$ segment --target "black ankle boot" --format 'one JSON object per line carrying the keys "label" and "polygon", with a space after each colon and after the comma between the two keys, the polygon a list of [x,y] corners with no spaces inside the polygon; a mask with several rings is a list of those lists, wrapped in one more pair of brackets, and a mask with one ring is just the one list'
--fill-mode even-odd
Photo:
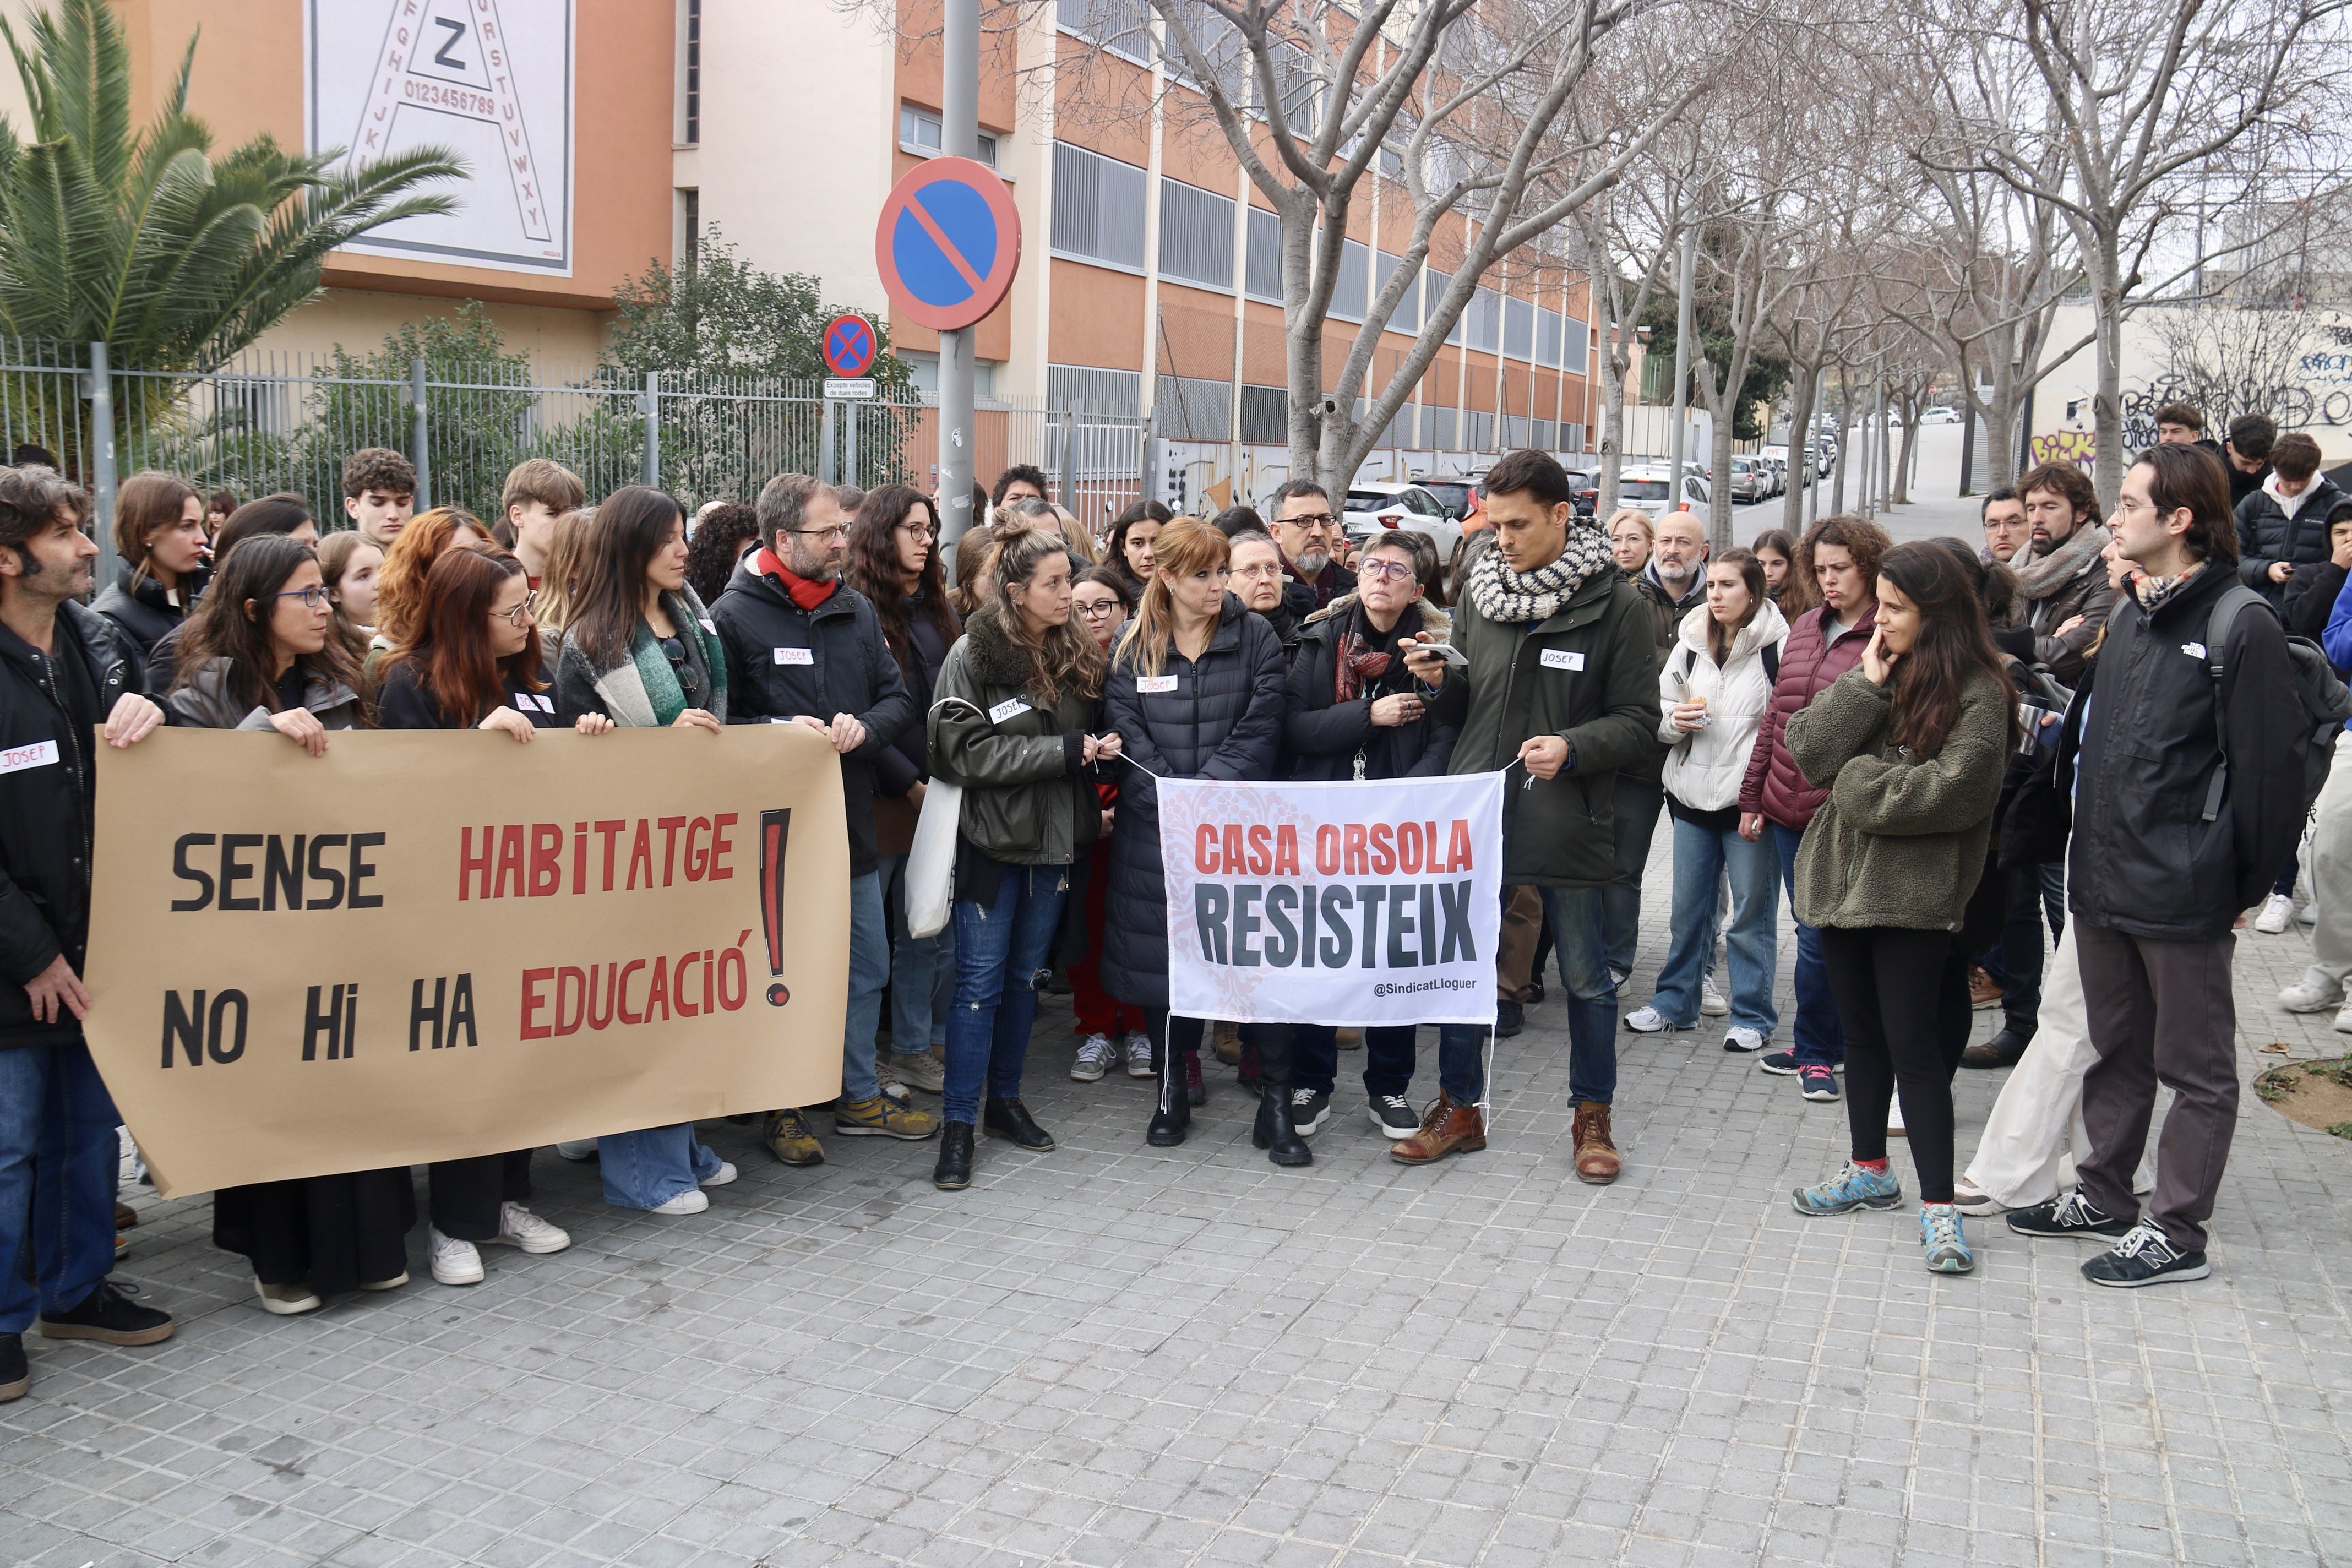
{"label": "black ankle boot", "polygon": [[1288,1112],[1289,1091],[1285,1086],[1268,1084],[1261,1092],[1253,1135],[1254,1145],[1268,1152],[1270,1162],[1278,1166],[1305,1166],[1312,1164],[1311,1149],[1297,1131]]}
{"label": "black ankle boot", "polygon": [[935,1186],[942,1190],[961,1191],[971,1185],[974,1142],[974,1129],[971,1123],[952,1121],[944,1124],[933,1179]]}
{"label": "black ankle boot", "polygon": [[1182,1143],[1188,1135],[1191,1107],[1185,1086],[1184,1053],[1171,1047],[1161,1050],[1159,1078],[1159,1099],[1147,1131],[1147,1144],[1156,1147],[1172,1147]]}
{"label": "black ankle boot", "polygon": [[1050,1152],[1056,1147],[1054,1138],[1036,1123],[1019,1099],[998,1100],[991,1098],[983,1110],[982,1127],[987,1134],[1007,1140],[1017,1147],[1029,1152]]}

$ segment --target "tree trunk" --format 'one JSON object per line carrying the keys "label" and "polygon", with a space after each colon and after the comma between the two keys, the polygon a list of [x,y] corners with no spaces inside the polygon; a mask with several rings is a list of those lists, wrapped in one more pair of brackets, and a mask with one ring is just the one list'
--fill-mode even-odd
{"label": "tree trunk", "polygon": [[1832,514],[1843,514],[1845,508],[1847,473],[1852,466],[1852,443],[1849,437],[1848,421],[1852,411],[1851,389],[1844,367],[1840,367],[1838,376],[1840,405],[1836,432],[1837,453],[1833,465],[1832,500]]}
{"label": "tree trunk", "polygon": [[1784,497],[1782,527],[1794,539],[1801,539],[1804,526],[1803,507],[1807,482],[1814,476],[1810,427],[1814,414],[1813,400],[1817,374],[1813,368],[1799,365],[1791,366],[1794,387],[1787,445],[1790,488]]}
{"label": "tree trunk", "polygon": [[1916,404],[1910,410],[1910,416],[1904,426],[1899,457],[1896,463],[1892,495],[1892,504],[1904,505],[1912,504],[1907,489],[1919,426],[1918,413]]}
{"label": "tree trunk", "polygon": [[1625,375],[1629,366],[1614,342],[1606,344],[1601,361],[1602,400],[1598,453],[1601,464],[1595,518],[1603,524],[1618,507],[1625,419]]}
{"label": "tree trunk", "polygon": [[2091,263],[2096,342],[2097,386],[2094,401],[2095,440],[2094,482],[2103,514],[2112,514],[2117,500],[2124,467],[2122,418],[2120,409],[2120,376],[2122,289],[2117,238],[2111,228],[2096,234]]}

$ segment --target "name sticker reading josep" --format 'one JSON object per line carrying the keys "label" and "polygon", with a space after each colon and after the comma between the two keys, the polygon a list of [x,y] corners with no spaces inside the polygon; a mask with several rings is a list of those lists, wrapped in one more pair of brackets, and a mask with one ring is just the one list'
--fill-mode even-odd
{"label": "name sticker reading josep", "polygon": [[995,705],[988,710],[988,717],[992,724],[1001,724],[1009,720],[1031,710],[1031,705],[1023,699],[1016,697]]}
{"label": "name sticker reading josep", "polygon": [[1141,676],[1137,679],[1137,689],[1139,693],[1172,693],[1178,689],[1178,678],[1172,674],[1158,676]]}
{"label": "name sticker reading josep", "polygon": [[1540,652],[1541,668],[1571,671],[1581,671],[1585,667],[1585,656],[1582,652],[1559,649],[1545,649]]}
{"label": "name sticker reading josep", "polygon": [[806,647],[777,647],[772,650],[774,662],[777,666],[811,666],[814,662],[812,650]]}
{"label": "name sticker reading josep", "polygon": [[60,759],[57,741],[48,740],[19,747],[0,751],[0,774],[56,763]]}

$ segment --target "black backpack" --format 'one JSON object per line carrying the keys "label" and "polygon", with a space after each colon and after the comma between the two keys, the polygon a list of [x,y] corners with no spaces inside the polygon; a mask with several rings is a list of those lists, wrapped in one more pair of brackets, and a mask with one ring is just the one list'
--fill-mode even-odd
{"label": "black backpack", "polygon": [[[2321,647],[2306,637],[2286,634],[2287,650],[2296,677],[2298,696],[2314,728],[2305,759],[2304,802],[2306,812],[2316,799],[2332,764],[2332,749],[2352,714],[2352,691],[2337,675]],[[2221,716],[2226,637],[2238,612],[2252,604],[2277,615],[2264,596],[2242,584],[2234,584],[2216,599],[2210,615],[2204,647],[2214,688],[2217,724]],[[2211,822],[2218,818],[2225,790],[2228,767],[2225,754],[2213,774],[2203,808],[2203,821]]]}

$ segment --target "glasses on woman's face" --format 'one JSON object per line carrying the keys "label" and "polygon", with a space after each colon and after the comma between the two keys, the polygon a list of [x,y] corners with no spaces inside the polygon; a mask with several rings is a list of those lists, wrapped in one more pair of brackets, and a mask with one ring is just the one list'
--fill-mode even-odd
{"label": "glasses on woman's face", "polygon": [[1405,563],[1375,559],[1360,564],[1359,576],[1378,581],[1400,583],[1412,579],[1413,572],[1412,566]]}
{"label": "glasses on woman's face", "polygon": [[1116,598],[1106,597],[1097,600],[1075,602],[1074,607],[1082,617],[1090,620],[1107,618],[1117,613],[1118,604]]}
{"label": "glasses on woman's face", "polygon": [[898,524],[899,531],[917,540],[928,541],[937,538],[940,531],[936,526],[915,521],[911,518]]}
{"label": "glasses on woman's face", "polygon": [[296,598],[301,601],[305,608],[314,610],[331,602],[328,590],[321,585],[313,585],[304,589],[286,591],[274,595],[273,598]]}
{"label": "glasses on woman's face", "polygon": [[528,591],[521,601],[510,608],[503,611],[494,609],[489,612],[493,618],[503,619],[513,628],[521,629],[532,616],[538,596],[536,591]]}

